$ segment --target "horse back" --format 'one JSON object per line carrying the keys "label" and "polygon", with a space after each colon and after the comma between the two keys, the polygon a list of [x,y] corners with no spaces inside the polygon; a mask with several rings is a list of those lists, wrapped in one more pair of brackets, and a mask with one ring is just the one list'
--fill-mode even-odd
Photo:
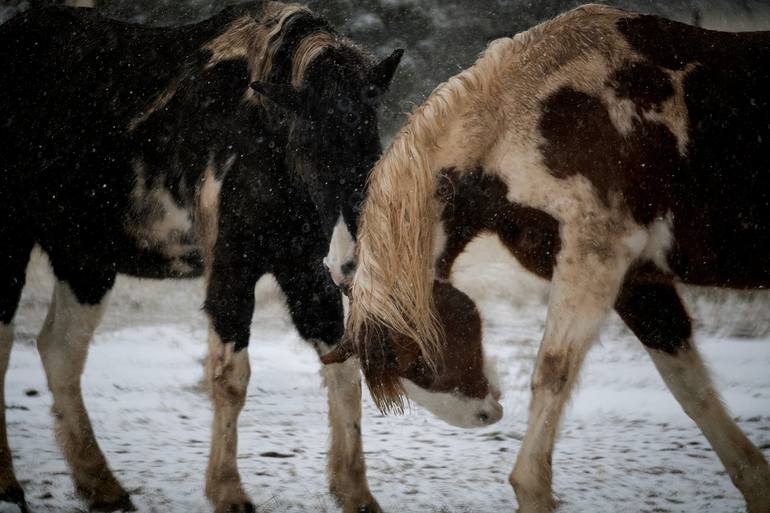
{"label": "horse back", "polygon": [[671,72],[684,74],[682,85],[687,118],[688,142],[684,154],[671,173],[669,206],[673,219],[675,243],[670,259],[673,268],[685,281],[708,285],[753,286],[770,283],[770,268],[767,264],[767,255],[770,250],[770,65],[770,32],[727,33],[706,30],[652,16],[640,16],[620,21],[619,28],[634,50],[654,65]]}

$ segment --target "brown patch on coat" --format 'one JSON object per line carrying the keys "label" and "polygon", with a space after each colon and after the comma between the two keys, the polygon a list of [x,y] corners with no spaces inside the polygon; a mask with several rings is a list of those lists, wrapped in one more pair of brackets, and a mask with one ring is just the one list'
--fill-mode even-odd
{"label": "brown patch on coat", "polygon": [[[674,180],[683,163],[679,153],[676,138],[665,125],[638,118],[633,121],[633,131],[623,136],[614,126],[607,108],[601,99],[565,86],[554,93],[543,101],[539,129],[545,141],[540,148],[546,166],[553,175],[561,179],[581,174],[591,182],[598,196],[608,208],[617,197],[638,224],[647,225],[667,212],[672,202]],[[658,97],[662,88],[658,87],[655,94],[643,96],[642,102]],[[626,87],[626,92],[631,93],[633,88]]]}
{"label": "brown patch on coat", "polygon": [[670,75],[658,66],[646,61],[629,62],[613,73],[607,86],[613,88],[618,98],[631,100],[636,105],[638,113],[651,110],[659,111],[665,101],[674,95],[674,89]]}
{"label": "brown patch on coat", "polygon": [[483,399],[489,394],[489,384],[484,374],[484,363],[482,347],[482,328],[480,315],[473,301],[465,294],[448,283],[435,281],[433,289],[433,298],[436,314],[443,329],[443,348],[442,357],[435,371],[430,368],[419,353],[415,351],[416,347],[403,337],[395,337],[394,343],[401,376],[410,380],[422,388],[435,392],[459,392],[462,396]]}
{"label": "brown patch on coat", "polygon": [[480,169],[463,172],[451,169],[441,171],[437,195],[444,206],[442,218],[447,239],[445,248],[437,263],[437,277],[448,280],[454,262],[474,238],[483,233],[494,233],[517,260],[529,271],[542,278],[550,279],[560,247],[558,222],[545,212],[513,203],[507,199],[508,188],[497,176],[486,174]]}

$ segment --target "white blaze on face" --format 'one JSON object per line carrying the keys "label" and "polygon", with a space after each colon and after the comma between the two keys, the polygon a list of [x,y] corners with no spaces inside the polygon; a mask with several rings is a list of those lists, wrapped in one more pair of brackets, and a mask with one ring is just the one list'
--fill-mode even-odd
{"label": "white blaze on face", "polygon": [[503,408],[491,393],[482,399],[464,397],[458,394],[443,392],[434,392],[421,388],[408,379],[402,379],[401,383],[409,399],[428,410],[440,419],[454,426],[464,428],[484,427],[495,423],[503,417]]}
{"label": "white blaze on face", "polygon": [[497,422],[503,417],[503,407],[499,402],[500,396],[497,372],[493,360],[485,358],[484,365],[484,373],[489,385],[490,391],[484,399],[472,398],[453,393],[443,392],[434,392],[420,387],[410,380],[401,378],[401,383],[409,399],[428,410],[440,419],[454,426],[464,428],[485,427]]}
{"label": "white blaze on face", "polygon": [[[352,276],[355,246],[355,244],[342,215],[340,215],[334,228],[331,240],[328,254],[323,261],[328,269],[335,284],[339,286],[349,280]],[[348,271],[347,276],[344,271]]]}

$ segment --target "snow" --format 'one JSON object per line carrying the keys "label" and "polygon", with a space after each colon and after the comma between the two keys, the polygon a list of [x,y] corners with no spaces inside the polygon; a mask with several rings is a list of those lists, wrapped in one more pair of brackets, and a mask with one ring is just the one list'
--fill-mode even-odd
{"label": "snow", "polygon": [[[140,512],[210,511],[203,493],[203,478],[208,454],[211,411],[202,383],[207,328],[201,311],[202,285],[201,281],[156,282],[119,278],[106,319],[96,334],[83,380],[84,397],[98,438],[116,475],[131,492]],[[640,344],[613,317],[586,362],[579,387],[565,416],[554,456],[555,489],[564,513],[744,511],[743,501],[704,438],[667,391]],[[370,487],[384,509],[393,512],[514,512],[515,499],[507,480],[525,429],[530,373],[545,317],[546,285],[513,272],[512,262],[496,255],[493,262],[481,265],[473,257],[459,262],[458,284],[477,300],[484,315],[486,350],[497,359],[504,392],[505,417],[496,425],[475,431],[448,427],[417,407],[403,417],[384,417],[377,412],[366,392],[363,431]],[[292,330],[280,293],[271,279],[260,281],[250,349],[253,373],[239,431],[239,464],[244,483],[261,512],[333,512],[337,509],[326,490],[325,455],[328,439],[325,396],[315,352]],[[25,489],[29,504],[36,513],[86,510],[75,495],[67,468],[52,435],[51,399],[33,341],[44,316],[52,280],[39,254],[29,271],[29,281],[17,319],[17,337],[7,378],[8,430],[17,476]],[[770,457],[770,340],[767,330],[753,338],[737,338],[702,319],[697,339],[724,399],[752,441]],[[482,241],[476,253],[490,253],[488,243]],[[769,315],[766,307],[751,310]]]}

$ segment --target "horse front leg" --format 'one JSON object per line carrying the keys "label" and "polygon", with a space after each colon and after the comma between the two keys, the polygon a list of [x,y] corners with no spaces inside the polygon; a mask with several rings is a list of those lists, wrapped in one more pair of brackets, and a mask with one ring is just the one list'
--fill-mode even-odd
{"label": "horse front leg", "polygon": [[216,513],[251,513],[256,510],[249,497],[243,489],[237,465],[237,424],[239,415],[244,405],[250,376],[248,348],[250,325],[254,307],[254,288],[259,275],[247,267],[219,267],[215,265],[209,277],[205,307],[209,320],[207,375],[209,390],[214,412],[211,447],[206,476],[206,495],[214,506]]}
{"label": "horse front leg", "polygon": [[2,218],[0,222],[0,503],[13,503],[24,513],[28,511],[23,491],[15,476],[12,456],[8,442],[6,425],[5,378],[9,363],[14,337],[14,327],[13,320],[17,309],[25,279],[25,273],[32,245],[32,241],[5,230],[3,224],[8,222]]}
{"label": "horse front leg", "polygon": [[113,276],[104,283],[85,285],[79,282],[72,284],[62,281],[56,282],[52,301],[37,344],[53,399],[52,413],[55,419],[57,440],[72,471],[77,491],[89,501],[91,511],[129,511],[134,509],[128,494],[113,475],[97,442],[83,401],[81,389],[81,378],[93,334],[102,317],[106,303],[106,292],[112,285]]}
{"label": "horse front leg", "polygon": [[552,493],[552,453],[563,408],[569,397],[586,354],[611,309],[624,275],[635,254],[625,246],[621,237],[610,238],[610,233],[598,227],[590,231],[594,236],[588,241],[583,235],[585,228],[574,234],[567,227],[562,229],[562,248],[557,258],[549,301],[545,332],[539,350],[531,383],[532,396],[530,404],[527,430],[513,470],[509,478],[516,495],[520,513],[546,513],[554,510],[557,504]]}
{"label": "horse front leg", "polygon": [[762,513],[770,511],[770,466],[760,451],[746,436],[728,413],[712,383],[708,372],[692,340],[691,320],[674,286],[668,278],[659,273],[651,279],[650,275],[627,279],[616,304],[616,309],[625,322],[645,346],[651,358],[667,386],[687,414],[699,427],[724,465],[732,481],[745,497],[748,513]]}
{"label": "horse front leg", "polygon": [[[344,362],[325,365],[321,371],[327,388],[330,435],[330,444],[327,467],[330,492],[344,513],[380,513],[381,509],[369,490],[361,434],[361,414],[362,410],[360,365],[355,357]],[[292,319],[303,339],[313,342],[321,355],[327,352],[340,342],[343,332],[343,313],[341,296],[321,262],[302,262],[275,269],[276,278],[287,296],[287,300]]]}

